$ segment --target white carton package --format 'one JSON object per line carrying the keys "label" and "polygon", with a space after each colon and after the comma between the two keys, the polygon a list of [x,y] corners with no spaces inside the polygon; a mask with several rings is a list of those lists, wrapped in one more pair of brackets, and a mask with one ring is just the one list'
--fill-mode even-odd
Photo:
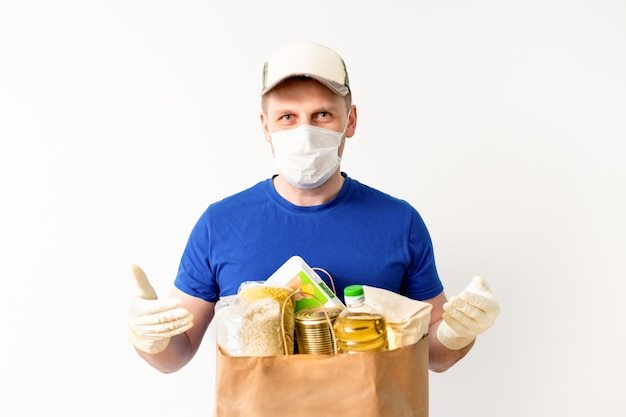
{"label": "white carton package", "polygon": [[312,294],[316,297],[304,298],[296,299],[296,311],[312,307],[319,307],[321,302],[324,307],[339,307],[346,308],[343,303],[333,292],[315,271],[299,256],[292,256],[277,270],[265,281],[265,285],[294,287],[293,283],[299,279],[302,284],[298,286],[300,291]]}

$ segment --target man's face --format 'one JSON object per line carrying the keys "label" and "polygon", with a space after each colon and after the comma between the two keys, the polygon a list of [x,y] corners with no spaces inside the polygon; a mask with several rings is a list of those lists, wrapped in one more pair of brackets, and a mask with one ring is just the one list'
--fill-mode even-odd
{"label": "man's face", "polygon": [[[303,124],[315,126],[340,132],[345,128],[348,115],[348,111],[345,98],[338,95],[322,84],[312,79],[300,78],[293,78],[285,81],[268,93],[264,101],[264,111],[261,117],[266,140],[271,143],[271,132],[293,129]],[[354,133],[354,128],[356,124],[356,111],[354,107],[346,131],[346,137],[351,137]],[[344,142],[342,141],[339,152],[340,156],[343,151]]]}

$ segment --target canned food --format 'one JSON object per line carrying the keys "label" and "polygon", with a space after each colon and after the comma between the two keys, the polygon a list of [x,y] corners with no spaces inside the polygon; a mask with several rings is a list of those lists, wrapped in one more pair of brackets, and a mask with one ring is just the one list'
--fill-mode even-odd
{"label": "canned food", "polygon": [[295,331],[299,354],[331,354],[336,353],[334,335],[332,328],[333,323],[343,308],[339,307],[329,307],[325,308],[319,307],[313,307],[297,311],[295,315]]}

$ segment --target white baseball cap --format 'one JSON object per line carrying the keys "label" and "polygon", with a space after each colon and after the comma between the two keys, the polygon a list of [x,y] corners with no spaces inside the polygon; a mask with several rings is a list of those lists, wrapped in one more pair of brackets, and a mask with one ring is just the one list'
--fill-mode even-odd
{"label": "white baseball cap", "polygon": [[339,95],[346,96],[350,90],[348,76],[345,64],[341,56],[329,48],[315,43],[307,42],[297,42],[285,46],[274,52],[265,63],[263,71],[262,96],[286,79],[301,76],[312,78],[322,83]]}

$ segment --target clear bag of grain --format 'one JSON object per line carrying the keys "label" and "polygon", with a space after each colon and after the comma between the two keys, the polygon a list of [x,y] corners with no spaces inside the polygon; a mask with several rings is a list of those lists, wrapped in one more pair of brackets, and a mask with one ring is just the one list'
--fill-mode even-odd
{"label": "clear bag of grain", "polygon": [[220,299],[216,305],[215,316],[217,342],[224,352],[232,356],[272,356],[284,354],[284,345],[281,333],[281,307],[278,301],[269,297],[259,299],[246,304],[240,303],[238,298],[227,297],[224,299]]}
{"label": "clear bag of grain", "polygon": [[[282,350],[284,354],[294,354],[294,337],[295,315],[295,302],[294,297],[289,297],[294,291],[292,288],[271,286],[259,281],[246,281],[241,284],[238,291],[238,298],[241,304],[248,305],[263,299],[272,299],[278,302],[280,309],[280,317],[283,318],[283,313],[282,309],[284,305],[284,329],[287,346],[287,352],[284,352],[284,346]],[[282,342],[282,334],[279,320],[278,327],[278,336]]]}
{"label": "clear bag of grain", "polygon": [[216,328],[216,336],[217,342],[224,351],[226,353],[232,356],[243,356],[243,351],[241,334],[241,330],[246,307],[245,305],[239,303],[237,294],[220,298],[215,305],[215,313],[214,320]]}
{"label": "clear bag of grain", "polygon": [[242,356],[271,356],[282,355],[284,351],[284,347],[280,329],[281,311],[280,303],[272,298],[263,298],[244,306],[245,308],[242,323],[240,336],[242,341]]}

